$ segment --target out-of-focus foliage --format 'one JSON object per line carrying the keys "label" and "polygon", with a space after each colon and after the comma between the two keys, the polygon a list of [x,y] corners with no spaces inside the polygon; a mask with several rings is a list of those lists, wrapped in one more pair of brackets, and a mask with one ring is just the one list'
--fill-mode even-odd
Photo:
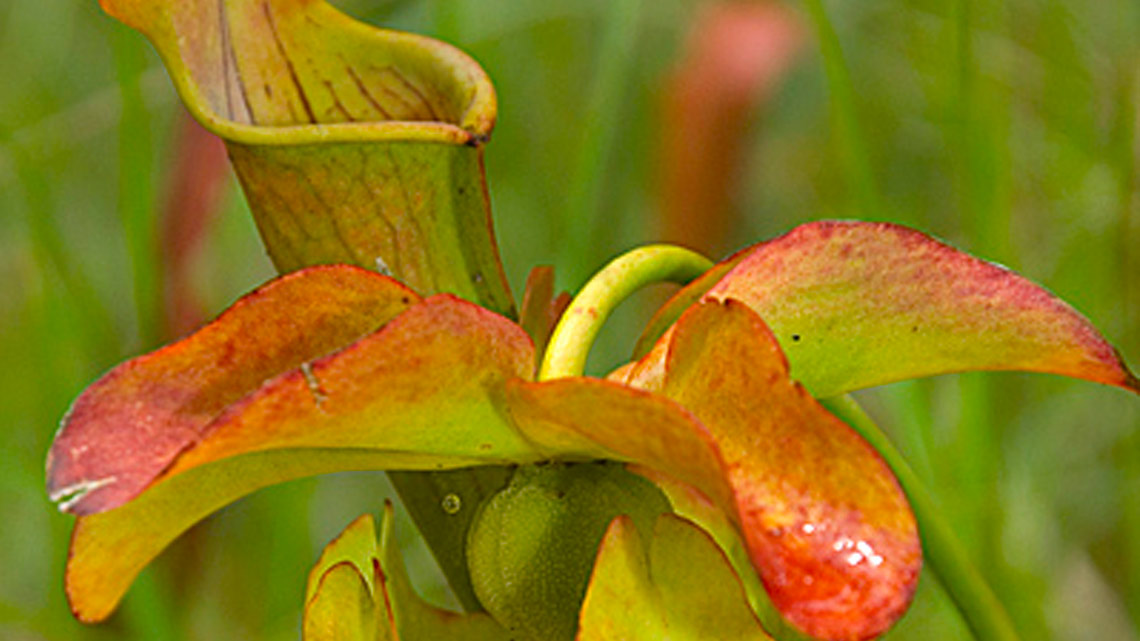
{"label": "out-of-focus foliage", "polygon": [[[296,639],[306,573],[324,544],[362,511],[380,512],[387,486],[380,475],[346,475],[297,483],[263,492],[229,509],[178,543],[129,595],[123,611],[102,627],[86,628],[70,619],[59,580],[71,518],[54,513],[43,492],[43,460],[56,423],[81,387],[119,360],[157,344],[161,336],[157,218],[177,157],[178,103],[155,55],[137,35],[102,14],[94,0],[5,2],[0,8],[0,312],[0,453],[0,504],[7,510],[0,534],[0,637],[16,639]],[[812,218],[856,216],[915,225],[984,257],[1009,265],[1072,302],[1135,360],[1140,352],[1140,222],[1136,194],[1137,73],[1140,68],[1140,10],[1131,0],[865,0],[788,2],[810,35],[803,54],[744,125],[746,149],[733,202],[742,222],[713,254],[754,242]],[[584,275],[621,250],[655,238],[664,96],[699,3],[693,0],[345,0],[340,6],[369,21],[442,37],[470,51],[490,73],[499,93],[501,119],[487,153],[500,247],[516,293],[531,264],[558,261],[562,287],[578,287]],[[954,377],[896,385],[863,398],[930,483],[1027,639],[1137,640],[1140,609],[1140,418],[1134,399],[1115,390],[1042,376],[997,374]],[[191,273],[196,296],[214,313],[273,272],[234,187]],[[930,576],[925,576],[915,606],[889,639],[960,639],[967,635]],[[647,314],[631,307],[604,333],[592,366],[597,372],[618,361]],[[422,548],[411,548],[409,565],[430,598],[445,599]],[[399,541],[414,541],[406,523],[399,523]],[[588,251],[568,256],[567,245]]]}

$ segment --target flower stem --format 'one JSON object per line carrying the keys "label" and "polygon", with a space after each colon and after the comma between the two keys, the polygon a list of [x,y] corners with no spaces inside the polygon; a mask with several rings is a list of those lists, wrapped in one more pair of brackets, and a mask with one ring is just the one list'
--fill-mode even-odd
{"label": "flower stem", "polygon": [[849,395],[821,400],[827,409],[846,422],[874,447],[892,470],[908,497],[918,523],[925,555],[976,638],[980,641],[1019,641],[1019,637],[1005,609],[973,563],[955,534],[952,526],[944,517],[931,493],[886,435]]}
{"label": "flower stem", "polygon": [[582,375],[589,351],[600,329],[612,311],[623,301],[635,292],[648,285],[661,282],[687,283],[713,267],[712,261],[690,250],[670,245],[651,245],[632,250],[613,260],[591,278],[570,304],[554,329],[539,372],[539,380]]}

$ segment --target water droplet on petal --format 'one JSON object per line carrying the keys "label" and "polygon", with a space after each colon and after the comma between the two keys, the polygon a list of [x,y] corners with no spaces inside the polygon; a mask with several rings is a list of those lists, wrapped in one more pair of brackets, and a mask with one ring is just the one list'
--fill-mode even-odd
{"label": "water droplet on petal", "polygon": [[460,497],[456,494],[450,493],[442,497],[441,506],[444,512],[450,515],[456,515],[461,509],[462,505]]}

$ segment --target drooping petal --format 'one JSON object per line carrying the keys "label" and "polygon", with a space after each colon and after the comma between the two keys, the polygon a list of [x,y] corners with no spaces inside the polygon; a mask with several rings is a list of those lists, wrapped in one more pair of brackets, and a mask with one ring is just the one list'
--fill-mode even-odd
{"label": "drooping petal", "polygon": [[620,639],[652,641],[668,637],[680,641],[712,639],[770,640],[750,609],[739,580],[725,556],[708,534],[684,519],[671,515],[663,515],[658,519],[651,542],[646,547],[629,517],[620,517],[612,523],[601,546],[580,616],[579,641]]}
{"label": "drooping petal", "polygon": [[500,410],[503,386],[508,378],[531,376],[534,350],[522,330],[506,319],[449,295],[436,295],[410,309],[380,329],[344,350],[314,361],[305,368],[286,372],[232,405],[202,431],[202,440],[182,453],[141,495],[117,509],[80,518],[74,534],[67,574],[68,595],[78,618],[97,621],[110,613],[139,570],[180,533],[213,511],[261,487],[303,476],[352,469],[442,469],[536,460],[539,455],[515,430]]}
{"label": "drooping petal", "polygon": [[[1020,370],[1061,374],[1140,391],[1140,383],[1126,367],[1117,351],[1075,310],[1039,286],[1002,267],[964,254],[919,232],[891,224],[829,221],[803,225],[786,235],[747,250],[737,264],[711,288],[704,282],[708,298],[741,300],[759,314],[775,334],[791,363],[793,377],[821,397],[904,379],[969,370]],[[680,298],[659,313],[665,321],[685,304]],[[683,293],[690,299],[700,290],[698,286]],[[650,326],[655,333],[664,330],[660,321]]]}
{"label": "drooping petal", "polygon": [[731,510],[733,504],[731,491],[726,481],[720,454],[708,431],[683,408],[667,399],[617,383],[587,378],[565,378],[543,382],[511,381],[507,387],[507,401],[511,415],[519,429],[536,448],[553,458],[607,459],[631,462],[668,474],[697,487],[724,508]]}
{"label": "drooping petal", "polygon": [[867,639],[882,633],[903,613],[912,598],[921,565],[921,551],[915,521],[900,487],[875,451],[842,422],[827,412],[798,384],[789,379],[787,364],[772,334],[757,315],[739,302],[710,300],[689,309],[666,339],[668,346],[662,393],[686,406],[709,430],[726,462],[743,533],[752,561],[776,607],[795,625],[815,637],[842,640]]}
{"label": "drooping petal", "polygon": [[647,641],[665,638],[667,633],[659,596],[655,593],[649,573],[647,553],[631,517],[620,516],[611,523],[600,547],[588,588],[579,616],[579,632],[576,641],[601,641],[618,638],[634,641]]}
{"label": "drooping petal", "polygon": [[49,453],[47,466],[48,494],[66,511],[84,515],[111,509],[132,498],[165,469],[179,452],[201,439],[212,420],[227,406],[260,387],[266,380],[332,352],[381,326],[419,299],[411,290],[387,277],[349,266],[322,266],[282,277],[242,298],[216,320],[188,338],[118,366],[86,390],[73,404]]}
{"label": "drooping petal", "polygon": [[303,628],[305,641],[432,639],[454,639],[458,641],[501,641],[507,638],[506,631],[486,614],[459,614],[435,607],[423,601],[412,586],[394,537],[392,503],[386,503],[378,543],[373,519],[368,514],[356,520],[334,541],[327,547],[309,577]]}
{"label": "drooping petal", "polygon": [[400,463],[390,469],[444,469],[464,466],[451,464],[448,459],[508,463],[533,456],[531,445],[515,432],[500,411],[501,391],[508,380],[532,376],[533,347],[523,330],[503,317],[443,293],[424,300],[390,322],[383,329],[334,354],[276,378],[223,412],[209,428],[208,437],[178,458],[165,476],[228,457],[256,451],[293,448],[360,448],[391,451]]}
{"label": "drooping petal", "polygon": [[391,453],[352,449],[312,451],[285,450],[256,453],[202,466],[158,482],[133,500],[113,510],[79,518],[73,529],[65,576],[65,588],[73,614],[81,621],[91,623],[104,620],[111,614],[142,569],[180,534],[205,517],[244,496],[264,487],[312,475],[348,471],[381,469],[391,463]]}

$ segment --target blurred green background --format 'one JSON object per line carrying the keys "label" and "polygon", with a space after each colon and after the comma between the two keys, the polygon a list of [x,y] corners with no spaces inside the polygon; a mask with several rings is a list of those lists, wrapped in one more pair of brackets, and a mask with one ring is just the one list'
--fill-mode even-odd
{"label": "blurred green background", "polygon": [[[721,77],[692,56],[710,8],[691,0],[354,0],[336,4],[370,22],[442,37],[465,48],[485,66],[500,92],[500,123],[486,153],[501,251],[517,296],[531,265],[557,263],[562,287],[575,288],[603,261],[637,244],[671,236],[687,202],[727,232],[698,242],[716,255],[816,218],[857,217],[912,224],[1044,284],[1090,317],[1135,365],[1140,361],[1140,223],[1136,181],[1140,7],[1132,0],[808,0],[787,3],[775,26],[798,50],[722,114],[709,146],[669,147],[678,132],[688,142],[695,103],[675,99],[692,79]],[[273,488],[233,506],[184,537],[133,589],[120,613],[99,627],[73,622],[63,598],[62,576],[71,517],[57,513],[43,492],[43,460],[57,423],[74,395],[108,367],[163,340],[158,222],[180,152],[181,109],[156,56],[141,37],[103,15],[94,0],[7,1],[0,5],[0,350],[0,507],[0,639],[296,639],[305,574],[322,546],[360,512],[377,512],[388,487],[380,474],[341,475]],[[992,374],[947,377],[892,386],[860,395],[932,487],[982,570],[1008,607],[1025,639],[1140,640],[1140,400],[1121,391],[1044,376]],[[220,211],[186,284],[211,316],[273,273],[239,194],[228,176]],[[968,639],[932,576],[924,575],[917,602],[890,639]],[[622,309],[597,345],[591,367],[599,373],[627,356],[651,301]],[[670,178],[669,165],[699,169],[719,162],[728,166],[722,201],[676,196],[690,187]],[[409,547],[426,591],[440,598],[422,548]],[[717,86],[688,89],[716,104]]]}

